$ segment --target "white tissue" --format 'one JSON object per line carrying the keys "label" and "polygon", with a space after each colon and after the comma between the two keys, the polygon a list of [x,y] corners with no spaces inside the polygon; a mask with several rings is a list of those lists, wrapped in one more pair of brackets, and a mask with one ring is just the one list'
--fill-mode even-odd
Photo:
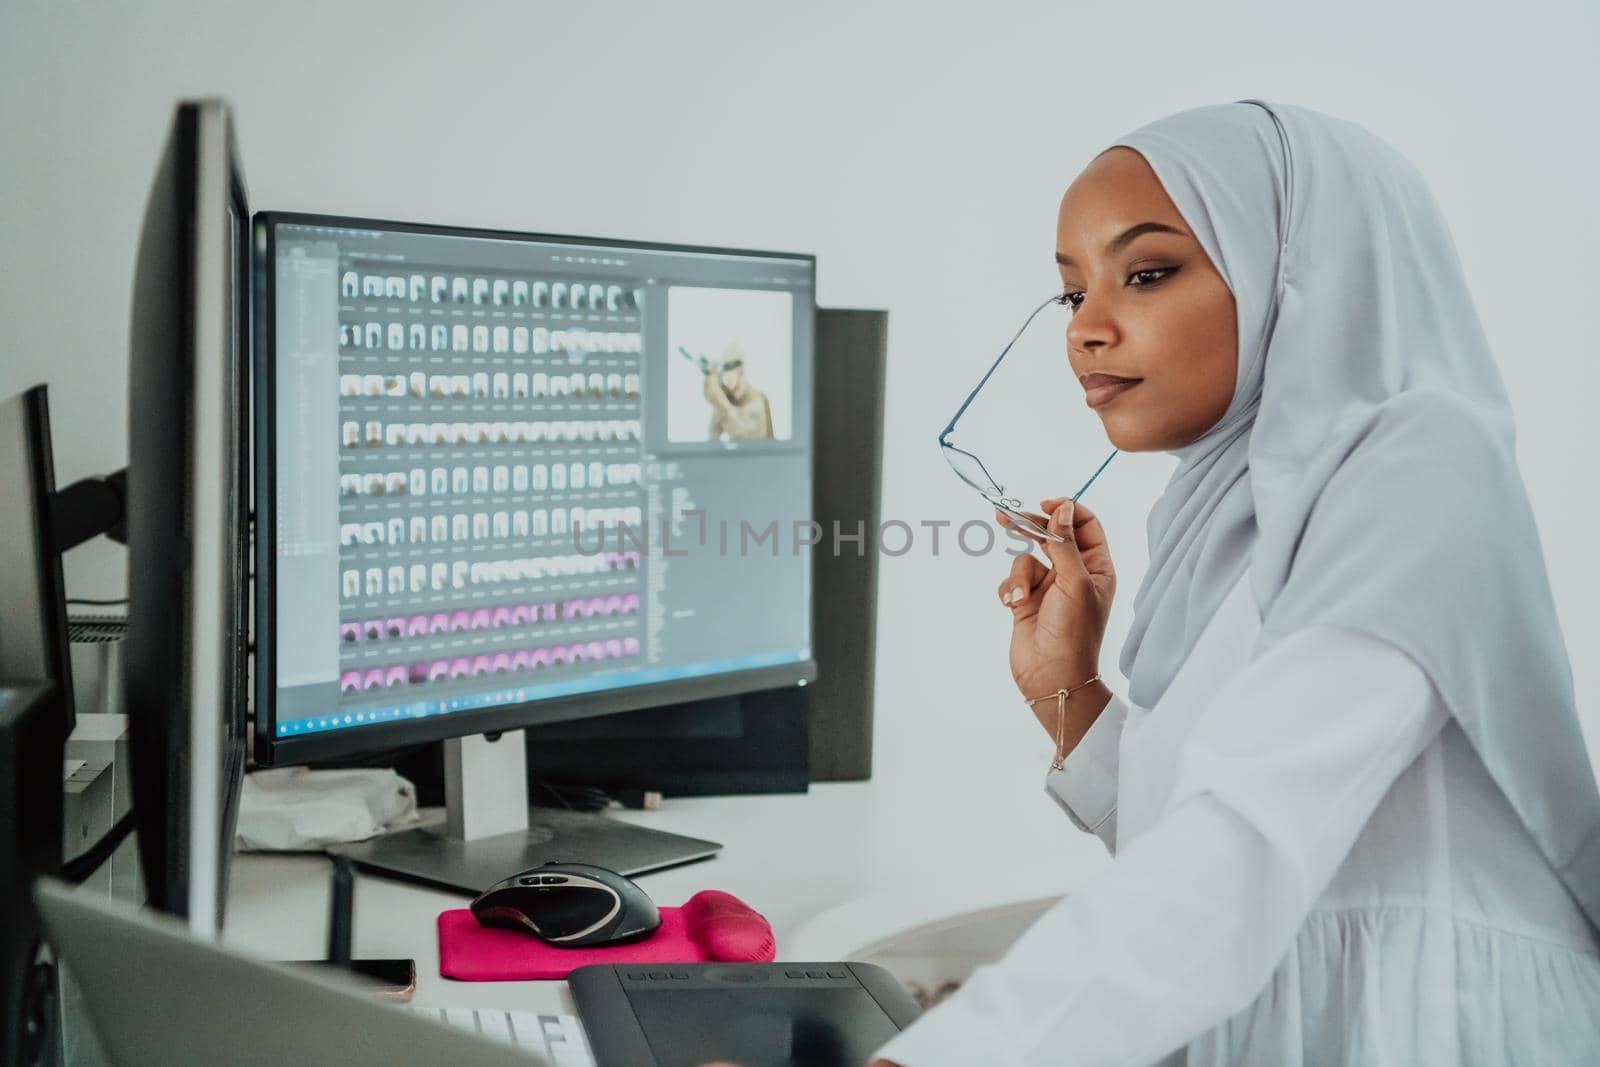
{"label": "white tissue", "polygon": [[317,770],[300,767],[257,770],[244,778],[236,836],[237,847],[242,850],[280,850],[319,849],[331,844],[364,840],[383,832],[407,828],[419,823],[414,785],[391,769],[339,769]]}

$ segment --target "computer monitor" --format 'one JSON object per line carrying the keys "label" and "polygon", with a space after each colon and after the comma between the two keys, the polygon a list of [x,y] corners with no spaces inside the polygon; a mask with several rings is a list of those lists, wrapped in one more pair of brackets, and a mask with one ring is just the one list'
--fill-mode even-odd
{"label": "computer monitor", "polygon": [[54,476],[45,386],[37,386],[0,404],[0,629],[0,916],[0,1063],[30,1065],[52,1062],[55,1026],[55,979],[47,958],[40,954],[41,929],[30,893],[34,877],[59,872],[62,859],[62,759],[66,737],[72,728],[71,681],[61,563],[52,514]]}
{"label": "computer monitor", "polygon": [[128,630],[124,648],[124,699],[129,720],[132,781],[142,872],[152,906],[187,919],[197,937],[214,938],[221,925],[246,748],[246,693],[249,470],[245,436],[248,419],[248,209],[228,107],[217,99],[180,102],[162,152],[144,215],[133,286],[130,349],[129,467],[126,486],[129,585]]}
{"label": "computer monitor", "polygon": [[[257,215],[256,422],[258,549],[256,759],[265,764],[312,762],[814,680],[811,622],[812,397],[815,266],[813,256],[469,229],[297,214]],[[404,872],[471,891],[506,875],[513,852],[501,852],[496,876]],[[521,762],[502,784],[527,815]],[[451,798],[483,788],[482,776],[463,771]]]}
{"label": "computer monitor", "polygon": [[46,387],[40,384],[0,404],[0,545],[5,547],[0,572],[0,679],[47,681],[59,690],[67,734],[75,722],[71,694],[70,648],[67,631],[61,556],[52,510],[55,485]]}

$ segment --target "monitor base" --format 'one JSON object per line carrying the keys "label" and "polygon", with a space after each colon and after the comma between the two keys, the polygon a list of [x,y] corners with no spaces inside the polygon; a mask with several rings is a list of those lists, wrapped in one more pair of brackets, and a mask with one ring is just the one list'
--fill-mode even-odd
{"label": "monitor base", "polygon": [[442,828],[421,828],[381,836],[366,841],[332,846],[330,853],[348,856],[360,868],[475,896],[509,875],[550,862],[588,863],[630,876],[713,857],[722,847],[719,843],[638,827],[603,815],[547,809],[532,809],[529,828],[467,841],[450,837]]}
{"label": "monitor base", "polygon": [[498,734],[452,739],[445,742],[446,819],[443,827],[423,827],[329,848],[330,854],[346,856],[361,868],[475,896],[507,877],[550,862],[583,863],[602,867],[630,876],[711,857],[723,847],[718,843],[636,826],[601,814],[529,807],[523,732],[510,731]]}

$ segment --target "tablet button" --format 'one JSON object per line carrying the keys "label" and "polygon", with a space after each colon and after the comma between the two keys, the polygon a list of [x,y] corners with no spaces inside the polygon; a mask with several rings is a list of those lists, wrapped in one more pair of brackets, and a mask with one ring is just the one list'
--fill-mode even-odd
{"label": "tablet button", "polygon": [[756,970],[727,969],[713,972],[707,976],[713,979],[721,981],[740,983],[756,982],[765,980],[766,975]]}

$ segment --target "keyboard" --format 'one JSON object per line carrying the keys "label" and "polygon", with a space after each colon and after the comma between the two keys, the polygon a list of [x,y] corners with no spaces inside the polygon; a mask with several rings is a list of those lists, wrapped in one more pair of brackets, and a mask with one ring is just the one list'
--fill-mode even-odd
{"label": "keyboard", "polygon": [[541,1054],[558,1067],[597,1067],[579,1019],[574,1014],[411,1006],[410,1011],[462,1029],[472,1031],[515,1047]]}

